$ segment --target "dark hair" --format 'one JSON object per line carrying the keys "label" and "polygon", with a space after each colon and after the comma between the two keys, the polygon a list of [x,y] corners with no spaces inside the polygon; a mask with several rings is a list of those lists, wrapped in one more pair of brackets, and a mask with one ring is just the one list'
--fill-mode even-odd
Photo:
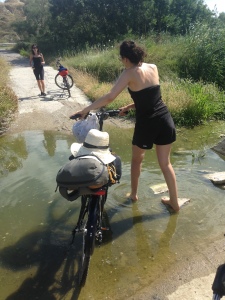
{"label": "dark hair", "polygon": [[37,50],[38,54],[40,53],[39,48],[37,44],[33,44],[31,47],[32,54],[35,54],[33,50],[35,48],[37,48],[38,52]]}
{"label": "dark hair", "polygon": [[122,58],[124,57],[129,59],[131,63],[138,64],[144,61],[144,58],[146,55],[145,51],[140,47],[136,45],[137,44],[133,41],[123,41],[121,45],[120,46],[120,55]]}

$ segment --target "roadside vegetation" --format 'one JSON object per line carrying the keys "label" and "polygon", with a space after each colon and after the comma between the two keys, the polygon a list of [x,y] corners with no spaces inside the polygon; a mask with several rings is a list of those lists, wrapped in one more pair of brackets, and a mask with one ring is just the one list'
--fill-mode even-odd
{"label": "roadside vegetation", "polygon": [[[76,85],[93,101],[109,91],[122,70],[122,66],[118,58],[120,42],[125,39],[133,39],[139,44],[145,47],[147,55],[146,62],[154,63],[158,66],[163,97],[171,112],[177,126],[185,126],[192,127],[213,120],[225,120],[225,13],[219,13],[208,9],[203,0],[114,0],[110,1],[102,0],[67,1],[43,0],[23,0],[23,6],[18,6],[23,13],[23,18],[19,18],[9,26],[17,33],[21,40],[14,49],[24,56],[28,56],[31,44],[37,43],[45,57],[45,61],[55,67],[55,61],[56,57],[62,56],[62,62],[70,71],[74,78]],[[125,91],[107,108],[117,108],[132,102],[129,94]],[[11,5],[7,2],[2,5],[6,8]],[[134,112],[129,115],[133,116]]]}
{"label": "roadside vegetation", "polygon": [[9,86],[8,84],[9,80],[9,74],[10,68],[8,64],[2,59],[0,57],[0,70],[1,68],[0,77],[0,133],[6,129],[13,115],[16,111],[18,106],[18,103],[17,98],[15,94]]}
{"label": "roadside vegetation", "polygon": [[[193,127],[202,124],[211,120],[225,120],[225,96],[224,91],[225,85],[225,81],[221,80],[221,75],[225,77],[225,30],[220,29],[214,38],[214,44],[209,41],[215,33],[206,26],[200,26],[195,28],[188,35],[184,36],[175,37],[161,33],[160,42],[157,36],[152,35],[147,38],[140,38],[133,36],[129,37],[145,48],[147,55],[146,62],[155,63],[158,67],[161,80],[160,82],[162,90],[163,99],[169,108],[177,126]],[[122,64],[119,60],[119,43],[115,42],[109,46],[101,47],[90,47],[81,52],[64,51],[61,62],[68,68],[77,86],[93,101],[94,101],[110,90],[123,68]],[[108,109],[117,109],[128,104],[132,101],[127,91],[124,90],[115,101],[108,105]],[[45,60],[54,67],[56,58],[45,54]],[[29,56],[29,51],[22,48],[19,53],[24,56]],[[128,116],[133,117],[135,112],[133,111]]]}
{"label": "roadside vegetation", "polygon": [[[217,72],[220,73],[225,66],[225,60],[220,57],[218,62],[207,59],[202,61],[200,74],[199,78],[192,78],[189,73],[182,76],[182,70],[187,59],[194,60],[196,56],[195,52],[199,51],[198,56],[202,58],[201,54],[204,49],[200,47],[202,41],[198,39],[190,44],[191,36],[173,38],[166,36],[162,37],[160,43],[156,42],[153,36],[143,40],[135,39],[140,44],[145,47],[147,54],[146,62],[154,63],[158,66],[161,79],[161,84],[163,99],[169,108],[177,126],[185,126],[192,127],[203,123],[210,120],[221,120],[225,119],[225,106],[224,81],[215,82]],[[75,55],[68,54],[63,57],[63,62],[69,69],[78,87],[93,101],[109,91],[122,70],[122,65],[118,58],[119,48],[119,44],[116,44],[112,47],[107,47],[104,49],[90,49],[80,52]],[[125,89],[108,108],[118,108],[128,104],[132,101],[127,91]],[[219,37],[216,45],[207,44],[208,54],[209,57],[213,50],[209,47],[214,47],[221,46],[220,53],[225,52],[225,42],[222,46]],[[205,72],[205,80],[201,79],[206,68],[214,70],[214,78],[210,77],[213,72]],[[187,73],[190,66],[191,72],[198,61],[188,64],[185,72]],[[219,70],[219,64],[221,65]]]}

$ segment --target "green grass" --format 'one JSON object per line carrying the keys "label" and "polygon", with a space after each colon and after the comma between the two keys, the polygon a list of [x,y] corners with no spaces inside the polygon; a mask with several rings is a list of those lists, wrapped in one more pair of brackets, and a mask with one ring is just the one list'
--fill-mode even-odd
{"label": "green grass", "polygon": [[0,57],[0,67],[1,71],[0,76],[0,131],[4,126],[5,128],[5,120],[10,116],[17,110],[18,104],[17,98],[13,91],[12,90],[7,84],[9,81],[9,72],[10,68],[8,64],[2,59]]}
{"label": "green grass", "polygon": [[[196,26],[193,31],[189,35],[185,36],[172,37],[166,34],[154,35],[150,35],[146,38],[132,37],[135,41],[146,49],[147,56],[145,62],[153,63],[158,66],[163,99],[171,112],[177,126],[185,126],[192,127],[201,124],[210,120],[225,120],[225,96],[222,84],[219,88],[220,78],[225,78],[225,58],[218,54],[215,59],[210,60],[202,59],[202,53],[207,53],[207,57],[213,57],[217,50],[220,49],[222,54],[224,53],[225,38],[222,38],[224,32],[223,28],[218,30],[211,31],[204,26]],[[122,64],[119,60],[119,42],[115,44],[101,49],[99,47],[87,48],[84,51],[77,53],[65,49],[62,63],[68,68],[74,79],[76,85],[93,101],[94,101],[110,90],[123,68]],[[107,108],[119,108],[133,102],[125,89]],[[17,48],[22,55],[28,55],[30,44],[26,43],[21,43]],[[55,67],[54,57],[48,53],[44,53],[46,59],[47,57],[48,62],[52,61],[52,66]],[[204,74],[204,82],[202,79],[198,74]],[[219,68],[214,65],[219,62]],[[201,39],[197,37],[199,32]],[[214,43],[210,43],[211,38]],[[7,107],[2,110],[7,111]],[[217,81],[213,81],[214,77]]]}
{"label": "green grass", "polygon": [[179,126],[185,126],[192,127],[203,123],[210,120],[221,120],[225,119],[225,97],[224,92],[218,89],[215,84],[205,84],[202,82],[194,82],[187,80],[180,80],[175,83],[174,82],[169,84],[166,81],[162,86],[164,100],[168,106],[174,119],[175,123]]}
{"label": "green grass", "polygon": [[[147,53],[146,62],[155,63],[158,67],[161,80],[160,82],[162,90],[163,99],[171,112],[177,126],[185,126],[192,127],[203,123],[210,120],[221,120],[225,119],[225,98],[224,91],[218,88],[215,83],[206,83],[200,80],[196,81],[185,79],[180,79],[178,75],[179,71],[179,60],[187,38],[183,37],[178,37],[170,38],[164,34],[160,40],[155,41],[154,36],[144,40],[136,41],[145,48]],[[115,44],[115,47],[105,49],[107,50],[90,49],[84,52],[78,53],[74,56],[68,56],[63,58],[63,63],[68,67],[72,74],[78,87],[93,101],[94,101],[110,90],[114,82],[121,72],[122,68],[121,62],[118,60],[119,48],[119,44]],[[116,100],[111,103],[107,108],[118,108],[133,102],[126,90],[118,96]]]}

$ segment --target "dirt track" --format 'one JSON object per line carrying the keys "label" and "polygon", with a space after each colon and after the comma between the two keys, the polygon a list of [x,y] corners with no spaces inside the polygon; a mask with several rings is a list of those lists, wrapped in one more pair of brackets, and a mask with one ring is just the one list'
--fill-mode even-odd
{"label": "dirt track", "polygon": [[71,98],[68,98],[68,94],[56,86],[54,79],[57,72],[56,70],[49,66],[44,66],[45,74],[45,80],[47,97],[42,97],[38,96],[40,92],[37,85],[33,72],[29,64],[29,60],[20,56],[19,54],[6,50],[0,50],[0,56],[3,56],[12,66],[10,73],[11,86],[18,98],[18,113],[10,128],[10,132],[18,132],[18,131],[42,129],[66,131],[71,132],[71,128],[73,121],[69,120],[69,115],[84,106],[90,103],[85,95],[74,85],[71,91]]}
{"label": "dirt track", "polygon": [[[71,129],[74,121],[69,119],[70,115],[91,103],[82,91],[74,85],[71,90],[71,96],[69,99],[67,91],[64,91],[56,86],[55,81],[56,70],[49,66],[44,66],[45,73],[46,97],[37,96],[40,94],[32,69],[29,64],[29,60],[12,51],[0,49],[0,55],[9,62],[12,67],[10,73],[10,83],[13,90],[18,98],[18,112],[8,131],[10,133],[21,132],[25,130],[51,130],[62,131],[71,135]],[[133,126],[133,122],[123,119],[125,118],[115,119],[116,118],[105,121],[121,127]]]}

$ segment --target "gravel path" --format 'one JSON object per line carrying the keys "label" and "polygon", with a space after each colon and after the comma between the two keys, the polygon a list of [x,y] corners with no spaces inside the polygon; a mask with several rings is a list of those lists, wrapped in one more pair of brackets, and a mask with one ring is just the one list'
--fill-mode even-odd
{"label": "gravel path", "polygon": [[0,55],[9,62],[12,67],[10,73],[10,83],[13,90],[18,98],[18,112],[16,117],[9,130],[9,132],[18,132],[18,131],[43,129],[65,131],[71,132],[71,127],[74,121],[69,120],[69,115],[84,106],[88,105],[90,102],[83,92],[74,85],[71,90],[71,97],[69,98],[67,92],[62,90],[56,86],[55,81],[56,70],[49,66],[44,66],[45,74],[45,80],[47,97],[39,97],[40,92],[38,88],[34,74],[29,64],[29,60],[12,51],[0,49]]}
{"label": "gravel path", "polygon": [[[20,132],[27,130],[51,130],[62,131],[71,135],[71,129],[74,121],[69,119],[69,116],[73,113],[90,104],[91,102],[79,88],[74,84],[71,90],[71,98],[68,97],[68,93],[57,87],[55,83],[55,76],[58,71],[47,65],[44,67],[45,73],[46,97],[37,96],[40,94],[35,77],[29,63],[29,59],[25,58],[18,54],[9,50],[0,49],[0,55],[11,64],[10,79],[10,84],[18,98],[18,112],[8,131],[9,133]],[[120,127],[134,127],[133,122],[123,118],[117,119],[113,118],[106,121],[107,122]]]}

